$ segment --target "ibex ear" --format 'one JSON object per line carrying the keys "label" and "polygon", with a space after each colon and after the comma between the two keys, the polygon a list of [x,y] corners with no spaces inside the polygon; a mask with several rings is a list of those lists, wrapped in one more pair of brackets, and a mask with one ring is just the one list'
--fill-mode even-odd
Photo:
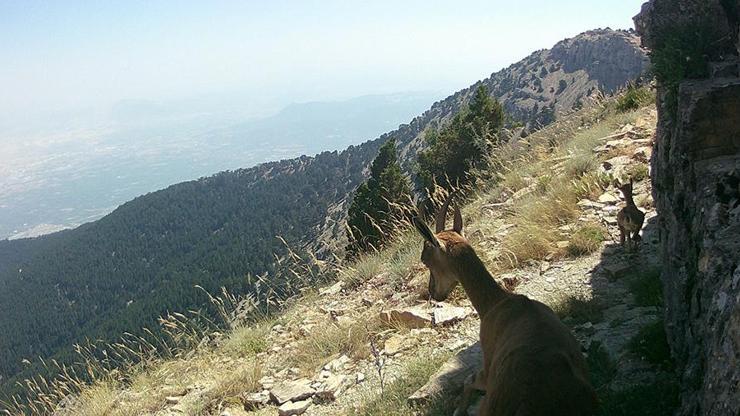
{"label": "ibex ear", "polygon": [[462,235],[463,223],[463,222],[460,209],[457,205],[454,210],[453,231],[454,231],[461,235]]}
{"label": "ibex ear", "polygon": [[425,240],[431,244],[436,247],[440,247],[440,243],[434,234],[428,226],[423,220],[416,216],[415,215],[412,219],[413,224]]}

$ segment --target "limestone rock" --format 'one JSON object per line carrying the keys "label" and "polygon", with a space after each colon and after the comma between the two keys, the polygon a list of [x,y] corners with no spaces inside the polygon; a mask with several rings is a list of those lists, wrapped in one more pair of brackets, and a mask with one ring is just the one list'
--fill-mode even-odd
{"label": "limestone rock", "polygon": [[165,402],[169,405],[175,405],[179,403],[182,397],[180,396],[169,396],[165,398]]}
{"label": "limestone rock", "polygon": [[482,350],[479,342],[461,351],[448,361],[432,376],[428,382],[409,397],[409,401],[414,404],[423,403],[434,397],[441,396],[450,392],[459,390],[464,384],[466,379],[477,371],[482,364]]}
{"label": "limestone rock", "polygon": [[311,386],[310,380],[304,378],[294,381],[289,381],[277,384],[270,391],[270,396],[273,401],[278,404],[282,404],[291,401],[298,401],[312,396],[316,392]]}
{"label": "limestone rock", "polygon": [[469,316],[472,312],[469,308],[453,306],[445,303],[440,303],[433,309],[433,321],[435,325],[448,325],[464,319]]}
{"label": "limestone rock", "polygon": [[290,401],[283,404],[278,408],[278,412],[279,416],[287,416],[300,415],[304,413],[312,404],[312,400],[308,399],[309,400],[298,401],[294,402]]}
{"label": "limestone rock", "polygon": [[334,284],[328,287],[320,289],[319,291],[320,295],[324,296],[328,296],[335,295],[341,292],[342,289],[344,285],[344,282],[340,281],[339,281]]}
{"label": "limestone rock", "polygon": [[604,269],[608,274],[610,278],[614,279],[622,277],[630,270],[631,266],[630,262],[624,261],[618,261],[620,262],[608,264],[603,266]]}
{"label": "limestone rock", "polygon": [[342,370],[350,364],[352,360],[348,356],[344,354],[334,359],[333,359],[324,365],[323,369],[330,372],[337,372]]}
{"label": "limestone rock", "polygon": [[632,154],[632,159],[640,162],[645,163],[649,162],[652,154],[652,148],[647,146],[641,146],[634,150]]}
{"label": "limestone rock", "polygon": [[611,193],[607,192],[605,192],[598,198],[598,202],[605,204],[609,204],[612,205],[616,204],[621,201],[618,197]]}
{"label": "limestone rock", "polygon": [[432,322],[432,313],[429,308],[413,307],[410,307],[402,309],[394,309],[381,312],[380,317],[383,322],[393,324],[398,324],[408,328],[422,328],[431,326]]}
{"label": "limestone rock", "polygon": [[264,406],[269,402],[270,398],[270,394],[268,390],[265,390],[260,392],[254,393],[250,393],[246,394],[243,398],[244,408],[249,411],[255,410],[260,408]]}
{"label": "limestone rock", "polygon": [[315,395],[316,399],[320,402],[328,402],[336,400],[341,392],[347,386],[348,377],[341,374],[332,375],[326,379],[318,389]]}
{"label": "limestone rock", "polygon": [[384,346],[383,353],[390,356],[397,354],[402,351],[410,347],[409,343],[406,337],[399,335],[395,335],[385,340]]}

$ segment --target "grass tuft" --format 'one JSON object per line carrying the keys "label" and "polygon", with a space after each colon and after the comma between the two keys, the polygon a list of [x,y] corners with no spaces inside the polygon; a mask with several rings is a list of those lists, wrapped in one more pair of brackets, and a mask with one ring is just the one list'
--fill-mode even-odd
{"label": "grass tuft", "polygon": [[600,405],[599,416],[631,416],[635,415],[648,416],[672,416],[679,405],[679,388],[678,383],[668,377],[658,379],[650,385],[642,385],[631,387],[617,391],[608,390],[600,395]]}
{"label": "grass tuft", "polygon": [[661,270],[657,268],[653,268],[642,272],[638,272],[634,273],[628,277],[628,285],[635,298],[637,306],[663,306],[662,283],[660,279]]}
{"label": "grass tuft", "polygon": [[618,99],[616,105],[617,111],[622,112],[627,112],[639,109],[640,108],[655,103],[655,95],[648,87],[642,86],[637,86],[631,83],[629,84],[625,92]]}
{"label": "grass tuft", "polygon": [[319,325],[304,339],[298,343],[296,352],[288,358],[291,367],[297,367],[307,374],[311,374],[327,362],[331,357],[343,354],[355,359],[362,359],[367,357],[370,353],[369,339],[380,325],[379,320],[367,318],[367,320],[358,321],[347,324],[333,323],[326,325]]}
{"label": "grass tuft", "polygon": [[601,343],[597,341],[593,341],[588,348],[586,359],[590,373],[592,385],[597,391],[608,384],[613,379],[617,372],[617,366]]}
{"label": "grass tuft", "polygon": [[364,402],[361,407],[351,410],[349,414],[355,416],[382,416],[386,415],[405,416],[413,416],[421,414],[433,416],[453,414],[454,406],[454,401],[449,398],[438,398],[425,405],[414,406],[407,401],[408,397],[417,389],[426,383],[431,375],[449,358],[450,352],[441,353],[421,354],[407,363],[398,377],[387,385],[381,395]]}
{"label": "grass tuft", "polygon": [[223,350],[233,356],[242,357],[250,357],[266,350],[267,346],[267,341],[266,337],[269,332],[269,326],[267,323],[255,324],[251,326],[237,326],[229,335],[222,346]]}
{"label": "grass tuft", "polygon": [[585,299],[573,296],[569,296],[562,302],[553,308],[557,315],[563,320],[567,320],[576,325],[588,322],[595,323],[603,320],[603,313],[604,305],[596,299]]}
{"label": "grass tuft", "polygon": [[589,254],[596,251],[601,247],[601,243],[607,239],[608,233],[606,229],[602,225],[595,223],[587,223],[578,228],[575,233],[571,236],[567,250],[569,255],[574,256],[579,256]]}
{"label": "grass tuft", "polygon": [[665,370],[669,370],[673,369],[673,361],[671,355],[664,328],[664,322],[660,320],[642,328],[634,338],[630,340],[628,347],[630,351],[648,362]]}

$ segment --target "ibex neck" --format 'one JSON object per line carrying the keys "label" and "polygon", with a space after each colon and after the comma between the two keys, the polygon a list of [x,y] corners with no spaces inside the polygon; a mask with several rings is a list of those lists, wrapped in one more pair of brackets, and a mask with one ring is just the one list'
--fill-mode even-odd
{"label": "ibex neck", "polygon": [[632,194],[630,193],[625,193],[624,195],[625,201],[628,206],[635,206],[635,205]]}
{"label": "ibex neck", "polygon": [[501,288],[479,258],[471,248],[469,252],[465,254],[462,264],[462,268],[459,279],[466,293],[481,319],[496,304],[509,294]]}

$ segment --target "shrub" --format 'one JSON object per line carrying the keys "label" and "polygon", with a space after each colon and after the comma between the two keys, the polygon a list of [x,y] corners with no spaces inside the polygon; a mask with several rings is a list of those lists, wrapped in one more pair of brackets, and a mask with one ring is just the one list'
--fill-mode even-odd
{"label": "shrub", "polygon": [[469,174],[472,169],[482,167],[487,161],[491,149],[498,145],[498,135],[504,121],[504,114],[502,106],[495,100],[490,97],[485,86],[481,85],[476,91],[468,106],[457,114],[448,125],[437,131],[432,130],[427,133],[426,138],[429,148],[419,153],[417,171],[423,185],[426,189],[432,189],[436,183],[449,190],[454,186],[465,185],[470,182]]}
{"label": "shrub", "polygon": [[642,107],[655,102],[655,98],[652,92],[646,86],[638,86],[633,83],[630,83],[625,91],[617,100],[616,107],[619,112],[626,112],[638,109]]}
{"label": "shrub", "polygon": [[652,364],[669,371],[673,369],[673,363],[664,328],[664,322],[659,320],[642,328],[634,338],[630,340],[628,347],[630,351]]}
{"label": "shrub", "polygon": [[596,251],[601,247],[601,243],[606,240],[608,234],[606,229],[598,223],[589,223],[580,227],[572,236],[567,249],[569,254],[572,256],[577,256],[589,254]]}
{"label": "shrub", "polygon": [[648,178],[649,174],[649,170],[646,164],[638,163],[639,164],[634,164],[628,167],[626,171],[627,176],[632,178],[633,180],[638,182]]}
{"label": "shrub", "polygon": [[562,319],[567,319],[576,324],[582,324],[588,322],[600,322],[603,318],[603,313],[604,305],[596,299],[584,299],[580,297],[568,296],[565,300],[553,308],[557,315]]}
{"label": "shrub", "polygon": [[638,306],[662,306],[663,302],[662,285],[660,278],[660,269],[654,268],[640,273],[633,274],[628,278],[628,282],[630,290],[633,294],[636,302]]}

